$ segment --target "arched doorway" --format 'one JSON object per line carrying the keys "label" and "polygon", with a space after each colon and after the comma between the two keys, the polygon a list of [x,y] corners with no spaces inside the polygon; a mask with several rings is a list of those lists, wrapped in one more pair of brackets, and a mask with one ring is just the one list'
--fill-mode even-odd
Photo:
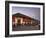
{"label": "arched doorway", "polygon": [[15,19],[16,26],[18,24],[22,24],[23,22],[23,18],[17,17]]}
{"label": "arched doorway", "polygon": [[17,19],[17,23],[18,25],[21,24],[21,19]]}

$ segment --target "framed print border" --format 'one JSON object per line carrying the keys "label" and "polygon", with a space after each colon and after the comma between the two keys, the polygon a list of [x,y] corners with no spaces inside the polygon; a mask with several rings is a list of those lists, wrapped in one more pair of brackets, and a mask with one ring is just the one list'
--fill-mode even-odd
{"label": "framed print border", "polygon": [[[44,35],[45,33],[45,4],[43,3],[31,2],[25,2],[13,1],[5,1],[5,37],[11,37],[22,36],[29,36],[40,35]],[[34,5],[42,5],[43,7],[43,33],[39,33],[29,34],[24,34],[12,35],[9,34],[9,4],[11,3],[16,4],[14,3],[19,4],[26,4],[31,5],[29,4]]]}

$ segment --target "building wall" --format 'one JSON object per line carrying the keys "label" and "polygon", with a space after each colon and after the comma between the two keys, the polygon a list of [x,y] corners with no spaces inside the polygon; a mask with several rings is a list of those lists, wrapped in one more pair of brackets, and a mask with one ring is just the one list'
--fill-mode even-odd
{"label": "building wall", "polygon": [[24,17],[26,18],[22,17],[17,17],[13,16],[12,19],[12,23],[16,25],[17,24],[19,23],[17,22],[19,18],[21,22],[20,24],[24,24],[22,25],[27,24],[33,25],[33,26],[38,24],[38,21],[34,20],[32,20],[28,18]]}

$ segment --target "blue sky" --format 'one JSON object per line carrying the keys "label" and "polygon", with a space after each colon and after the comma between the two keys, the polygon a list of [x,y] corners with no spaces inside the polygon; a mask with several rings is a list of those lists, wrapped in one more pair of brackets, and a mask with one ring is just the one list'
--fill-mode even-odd
{"label": "blue sky", "polygon": [[40,8],[28,7],[19,7],[13,6],[12,9],[12,14],[20,13],[26,15],[35,19],[40,20]]}

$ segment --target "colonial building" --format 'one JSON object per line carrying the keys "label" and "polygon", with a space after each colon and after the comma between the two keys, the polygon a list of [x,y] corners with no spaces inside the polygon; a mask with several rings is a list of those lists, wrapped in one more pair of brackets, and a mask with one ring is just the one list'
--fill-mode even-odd
{"label": "colonial building", "polygon": [[28,16],[18,13],[17,13],[13,15],[12,16],[12,24],[15,25],[19,24],[24,25],[28,25],[29,24],[35,26],[35,25],[39,25],[40,23],[41,22],[37,20]]}

